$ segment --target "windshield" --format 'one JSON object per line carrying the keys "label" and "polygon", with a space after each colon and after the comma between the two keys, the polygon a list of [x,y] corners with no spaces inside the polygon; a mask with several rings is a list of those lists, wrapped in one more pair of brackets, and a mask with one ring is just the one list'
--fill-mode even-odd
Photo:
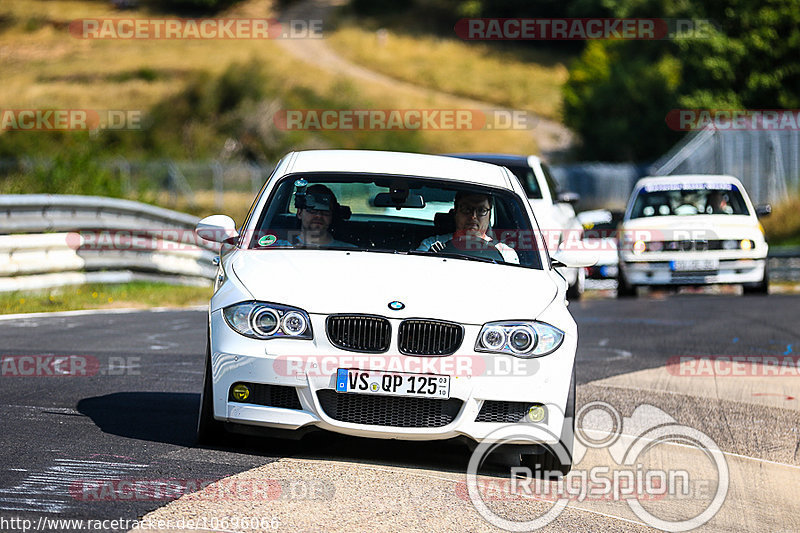
{"label": "windshield", "polygon": [[340,175],[318,174],[295,174],[283,177],[274,188],[259,218],[256,231],[249,239],[248,247],[265,250],[314,248],[429,255],[492,263],[509,264],[541,269],[542,261],[525,206],[515,194],[506,190],[409,177],[354,174]]}
{"label": "windshield", "polygon": [[525,165],[504,165],[519,179],[526,191],[528,198],[535,199],[542,199],[543,195],[533,169],[529,166]]}
{"label": "windshield", "polygon": [[639,191],[633,206],[630,219],[656,216],[667,216],[672,215],[683,216],[717,214],[726,215],[748,215],[749,211],[739,189],[733,183],[720,183],[682,184],[676,183],[647,185]]}

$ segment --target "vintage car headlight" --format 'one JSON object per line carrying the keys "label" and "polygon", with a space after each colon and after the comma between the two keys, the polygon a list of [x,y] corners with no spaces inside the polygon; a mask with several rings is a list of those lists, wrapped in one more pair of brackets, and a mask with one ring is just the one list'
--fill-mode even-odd
{"label": "vintage car headlight", "polygon": [[561,345],[564,337],[564,332],[546,323],[534,321],[508,321],[506,322],[495,322],[484,324],[476,343],[475,350],[480,352],[503,353],[525,358],[542,356],[552,353]]}
{"label": "vintage car headlight", "polygon": [[223,308],[223,315],[228,325],[238,333],[251,338],[262,339],[285,338],[314,339],[310,324],[310,320],[306,312],[293,307],[261,302],[242,302]]}

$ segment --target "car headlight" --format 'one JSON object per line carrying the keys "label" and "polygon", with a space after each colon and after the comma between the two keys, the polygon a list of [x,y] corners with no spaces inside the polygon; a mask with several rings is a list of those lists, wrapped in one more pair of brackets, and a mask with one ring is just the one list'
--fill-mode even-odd
{"label": "car headlight", "polygon": [[525,358],[542,356],[552,353],[561,345],[564,337],[564,332],[546,323],[534,321],[509,321],[507,322],[495,322],[484,324],[476,342],[475,350],[480,352],[503,353]]}
{"label": "car headlight", "polygon": [[647,243],[642,240],[638,240],[634,242],[633,247],[633,253],[638,255],[646,251],[647,247]]}
{"label": "car headlight", "polygon": [[310,320],[306,312],[293,307],[261,302],[242,302],[223,308],[223,315],[228,325],[238,333],[251,338],[260,339],[285,338],[314,339],[310,324]]}

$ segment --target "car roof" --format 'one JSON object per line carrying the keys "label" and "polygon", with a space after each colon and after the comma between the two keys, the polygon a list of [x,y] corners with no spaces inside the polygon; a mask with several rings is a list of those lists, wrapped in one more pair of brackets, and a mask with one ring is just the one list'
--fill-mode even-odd
{"label": "car roof", "polygon": [[433,178],[466,182],[477,184],[511,189],[511,184],[504,170],[493,165],[474,161],[460,160],[442,156],[399,152],[360,150],[311,150],[291,153],[291,159],[285,173],[326,172],[343,172],[384,174]]}
{"label": "car roof", "polygon": [[734,184],[742,188],[741,182],[733,176],[725,175],[694,174],[692,175],[675,175],[651,177],[645,177],[638,180],[635,187],[637,188],[655,184],[688,184],[702,182],[722,182]]}
{"label": "car roof", "polygon": [[530,157],[536,158],[536,156],[506,154],[490,153],[452,153],[450,154],[443,154],[450,157],[473,160],[504,166],[510,165],[517,166],[530,166]]}

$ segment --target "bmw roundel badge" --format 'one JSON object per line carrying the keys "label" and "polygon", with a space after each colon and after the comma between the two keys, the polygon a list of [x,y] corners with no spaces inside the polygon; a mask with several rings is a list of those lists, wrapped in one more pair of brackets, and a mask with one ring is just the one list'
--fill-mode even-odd
{"label": "bmw roundel badge", "polygon": [[393,301],[388,304],[389,308],[396,311],[401,310],[405,308],[405,306],[402,302],[398,301]]}

